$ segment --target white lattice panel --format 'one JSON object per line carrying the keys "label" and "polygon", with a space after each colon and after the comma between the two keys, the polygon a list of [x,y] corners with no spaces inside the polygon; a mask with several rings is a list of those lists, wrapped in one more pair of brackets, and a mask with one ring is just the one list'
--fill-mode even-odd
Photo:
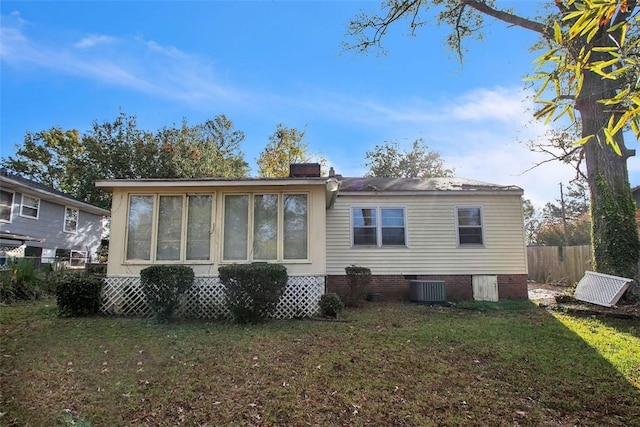
{"label": "white lattice panel", "polygon": [[[197,277],[193,285],[184,295],[176,315],[180,317],[213,319],[230,317],[230,313],[224,303],[224,288],[217,277]],[[318,303],[324,291],[324,276],[305,276],[303,277],[289,277],[286,289],[281,300],[276,309],[275,318],[281,318],[308,317],[317,314],[319,307]],[[110,314],[146,317],[152,315],[151,309],[147,306],[141,286],[139,277],[107,277],[105,281],[101,311]]]}
{"label": "white lattice panel", "polygon": [[140,277],[106,277],[102,296],[103,300],[101,311],[108,314],[136,316],[151,316],[152,312],[145,301],[145,297],[140,285]]}
{"label": "white lattice panel", "polygon": [[625,278],[588,271],[586,271],[584,276],[577,285],[574,296],[578,300],[608,307],[615,305],[619,299],[624,293],[633,280]]}
{"label": "white lattice panel", "polygon": [[0,254],[4,255],[10,258],[21,258],[25,256],[26,245],[24,244],[17,247],[9,246],[11,247],[0,247]]}
{"label": "white lattice panel", "polygon": [[286,319],[300,317],[309,317],[317,314],[319,310],[319,301],[324,292],[324,276],[304,276],[302,277],[289,277],[286,289],[276,309],[274,316],[276,318]]}
{"label": "white lattice panel", "polygon": [[181,317],[214,319],[230,317],[230,313],[224,304],[224,289],[218,278],[210,277],[196,277],[194,284],[184,295],[181,305],[176,314]]}

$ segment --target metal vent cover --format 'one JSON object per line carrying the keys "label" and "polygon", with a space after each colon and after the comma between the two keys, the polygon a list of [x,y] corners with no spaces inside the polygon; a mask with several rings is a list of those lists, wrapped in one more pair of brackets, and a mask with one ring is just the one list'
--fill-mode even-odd
{"label": "metal vent cover", "polygon": [[434,280],[410,280],[410,301],[422,303],[442,303],[446,302],[446,286],[444,281]]}

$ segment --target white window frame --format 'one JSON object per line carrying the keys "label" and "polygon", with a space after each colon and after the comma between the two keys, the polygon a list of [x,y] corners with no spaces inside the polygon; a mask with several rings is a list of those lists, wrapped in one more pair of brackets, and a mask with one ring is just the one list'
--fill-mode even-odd
{"label": "white window frame", "polygon": [[[69,264],[70,268],[84,268],[85,264],[88,260],[86,251],[72,250],[70,252]],[[79,256],[81,257],[75,257],[73,256],[77,254],[81,255]],[[79,265],[75,265],[79,261],[81,261]]]}
{"label": "white window frame", "polygon": [[[69,206],[65,206],[64,212],[63,225],[63,231],[67,233],[76,234],[77,234],[80,216],[80,210]],[[67,229],[67,212],[70,210],[74,211],[77,213],[75,221],[75,228],[72,230]]]}
{"label": "white window frame", "polygon": [[[39,215],[41,202],[41,198],[34,197],[26,194],[22,194],[22,199],[21,203],[20,216],[23,217],[33,219],[39,219]],[[32,209],[36,211],[35,216],[25,213],[25,208]],[[32,199],[35,203],[34,205],[30,205],[25,202],[25,198]]]}
{"label": "white window frame", "polygon": [[[222,194],[222,222],[223,226],[222,235],[220,241],[220,252],[221,262],[226,264],[233,263],[268,262],[275,262],[291,264],[300,263],[310,263],[310,236],[311,196],[308,191],[285,191],[281,192],[273,191],[255,192],[240,192],[238,193],[230,192]],[[278,199],[277,204],[277,252],[276,259],[264,259],[254,257],[253,248],[254,243],[255,207],[255,196],[261,196],[264,195],[277,195]],[[246,259],[224,259],[224,244],[225,240],[224,235],[226,231],[224,226],[225,220],[224,216],[227,196],[248,196],[247,239],[247,252]],[[306,198],[306,258],[284,258],[284,200],[286,196],[298,196],[303,194]]]}
{"label": "white window frame", "polygon": [[1,191],[8,194],[11,194],[11,203],[9,207],[9,218],[8,220],[0,218],[0,223],[10,223],[12,222],[13,214],[13,209],[15,202],[15,192],[11,191],[7,191],[3,189]]}
{"label": "white window frame", "polygon": [[[216,197],[214,192],[192,193],[130,193],[127,195],[126,228],[123,252],[123,264],[154,264],[158,263],[167,264],[214,264],[214,258],[213,250],[214,248],[213,233],[215,221],[216,203]],[[209,196],[211,199],[211,215],[209,227],[209,259],[203,260],[191,260],[187,259],[187,254],[188,200],[189,196]],[[175,260],[157,260],[160,205],[160,197],[182,197],[182,208],[181,231],[179,259]],[[152,217],[150,247],[150,259],[127,259],[127,247],[129,239],[129,217],[132,197],[152,197]]]}
{"label": "white window frame", "polygon": [[[369,204],[360,204],[356,205],[350,205],[349,209],[350,223],[350,248],[408,248],[409,244],[408,239],[408,232],[407,209],[406,205],[391,205]],[[354,209],[372,209],[376,210],[376,243],[373,245],[355,244],[354,233],[354,217],[353,215]],[[399,227],[382,227],[382,211],[387,209],[401,209],[403,213],[404,244],[398,245],[382,244],[382,228],[401,228]]]}
{"label": "white window frame", "polygon": [[[485,248],[485,227],[483,207],[482,205],[456,205],[454,209],[456,242],[458,247],[470,247]],[[468,226],[459,224],[459,209],[479,209],[480,215],[480,226]],[[481,234],[482,243],[461,243],[460,238],[460,228],[480,228]]]}

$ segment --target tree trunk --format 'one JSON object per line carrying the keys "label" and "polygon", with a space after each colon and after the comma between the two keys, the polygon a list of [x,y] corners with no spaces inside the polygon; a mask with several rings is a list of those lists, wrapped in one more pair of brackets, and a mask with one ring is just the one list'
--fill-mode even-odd
{"label": "tree trunk", "polygon": [[591,197],[592,241],[594,268],[598,272],[635,279],[626,296],[630,299],[640,300],[640,287],[638,283],[638,264],[640,257],[640,244],[635,216],[635,204],[628,178],[627,153],[622,132],[618,133],[615,138],[623,154],[619,156],[606,144],[603,129],[607,122],[609,115],[604,111],[607,107],[596,101],[612,95],[602,92],[607,90],[607,86],[601,77],[588,71],[584,76],[584,86],[575,107],[581,114],[583,136],[597,135],[584,146],[588,181]]}

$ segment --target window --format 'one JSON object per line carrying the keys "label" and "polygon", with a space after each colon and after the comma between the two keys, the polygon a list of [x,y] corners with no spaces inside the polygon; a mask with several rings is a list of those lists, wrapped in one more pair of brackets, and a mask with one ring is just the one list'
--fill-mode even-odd
{"label": "window", "polygon": [[483,245],[482,211],[481,207],[474,206],[472,207],[456,207],[456,218],[457,224],[458,244],[461,245]]}
{"label": "window", "polygon": [[78,219],[79,215],[79,211],[75,208],[65,207],[65,213],[63,231],[71,233],[77,233]]}
{"label": "window", "polygon": [[[164,262],[197,261],[207,261],[211,259],[211,237],[213,198],[212,194],[196,194],[192,195],[130,195],[129,202],[128,223],[126,245],[126,261],[160,261]],[[157,218],[157,226],[154,228],[154,218]]]}
{"label": "window", "polygon": [[307,214],[307,196],[299,194],[288,194],[284,196],[283,210],[284,214],[283,222],[284,238],[283,246],[284,252],[284,259],[306,259],[308,243],[307,236],[307,225],[308,221]]}
{"label": "window", "polygon": [[151,247],[153,208],[154,196],[131,196],[129,202],[128,229],[127,233],[126,260],[151,260]]}
{"label": "window", "polygon": [[0,190],[0,222],[11,222],[12,212],[13,205],[14,193]]}
{"label": "window", "polygon": [[224,198],[224,219],[223,260],[228,261],[266,261],[289,260],[306,260],[308,256],[308,203],[306,194],[272,193],[274,194],[227,194]]}
{"label": "window", "polygon": [[70,252],[69,263],[70,267],[84,267],[87,261],[88,261],[87,257],[87,253],[84,251],[71,250]]}
{"label": "window", "polygon": [[211,245],[212,203],[213,200],[211,195],[190,195],[188,198],[187,214],[186,251],[186,260],[199,260],[201,261],[210,260],[211,256]]}
{"label": "window", "polygon": [[352,241],[352,246],[406,246],[406,231],[405,208],[399,207],[351,207]]}
{"label": "window", "polygon": [[36,219],[38,219],[39,211],[40,199],[29,196],[23,194],[22,197],[21,216]]}
{"label": "window", "polygon": [[180,260],[180,256],[182,232],[182,220],[183,200],[183,196],[159,196],[158,233],[157,232],[156,260],[163,261],[175,261]]}
{"label": "window", "polygon": [[254,195],[254,221],[253,258],[260,260],[272,260],[277,259],[278,227],[278,194],[267,194],[265,195]]}
{"label": "window", "polygon": [[223,259],[228,260],[247,260],[248,217],[248,212],[249,200],[248,195],[225,195],[224,222],[224,232]]}

